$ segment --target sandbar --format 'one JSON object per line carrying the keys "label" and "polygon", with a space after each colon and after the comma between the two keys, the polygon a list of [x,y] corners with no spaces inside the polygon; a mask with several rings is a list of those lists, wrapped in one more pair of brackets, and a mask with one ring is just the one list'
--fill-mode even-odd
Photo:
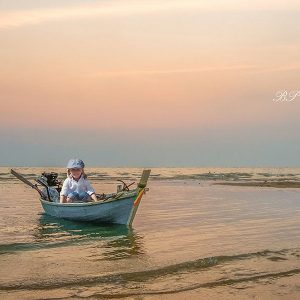
{"label": "sandbar", "polygon": [[247,182],[218,182],[213,184],[218,185],[223,185],[236,186],[261,187],[265,187],[284,188],[300,188],[300,182],[296,181],[252,181],[254,182],[251,181]]}

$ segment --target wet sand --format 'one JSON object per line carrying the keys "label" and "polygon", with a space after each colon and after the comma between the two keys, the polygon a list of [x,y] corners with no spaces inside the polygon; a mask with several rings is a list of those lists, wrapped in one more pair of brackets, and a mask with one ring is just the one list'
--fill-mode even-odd
{"label": "wet sand", "polygon": [[244,186],[261,187],[265,187],[284,188],[300,188],[300,182],[290,181],[284,181],[286,182],[278,181],[261,181],[251,182],[247,181],[249,182],[223,182],[213,183],[216,185],[220,185],[239,186]]}

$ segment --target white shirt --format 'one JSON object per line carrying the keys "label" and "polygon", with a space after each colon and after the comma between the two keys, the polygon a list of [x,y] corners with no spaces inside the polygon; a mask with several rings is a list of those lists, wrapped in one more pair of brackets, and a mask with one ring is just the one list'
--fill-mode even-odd
{"label": "white shirt", "polygon": [[81,176],[79,180],[77,181],[71,177],[67,177],[64,182],[61,190],[60,195],[64,196],[68,196],[71,192],[75,192],[79,193],[86,192],[90,195],[94,194],[94,190],[91,185],[87,179],[85,179]]}

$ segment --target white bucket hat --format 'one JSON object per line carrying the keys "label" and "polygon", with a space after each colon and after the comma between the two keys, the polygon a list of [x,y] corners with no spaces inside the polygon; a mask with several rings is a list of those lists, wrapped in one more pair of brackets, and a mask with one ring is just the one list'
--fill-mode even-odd
{"label": "white bucket hat", "polygon": [[67,169],[78,169],[82,168],[82,170],[85,166],[84,162],[80,159],[76,159],[76,158],[74,159],[70,159],[67,165]]}

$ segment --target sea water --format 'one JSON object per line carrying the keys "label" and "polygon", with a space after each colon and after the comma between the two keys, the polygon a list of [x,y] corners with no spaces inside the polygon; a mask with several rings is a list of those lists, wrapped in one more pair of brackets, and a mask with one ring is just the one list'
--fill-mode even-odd
{"label": "sea water", "polygon": [[[117,225],[103,225],[85,224],[57,219],[44,214],[35,191],[10,175],[9,168],[0,168],[0,299],[7,299],[150,299],[300,299],[300,190],[293,188],[248,187],[213,185],[221,181],[253,181],[257,180],[300,181],[300,169],[190,168],[154,168],[148,184],[149,190],[143,198],[132,227]],[[138,180],[142,170],[130,168],[87,168],[87,174],[97,193],[115,192],[120,178],[128,183]],[[16,168],[31,181],[43,171],[57,171],[61,180],[65,178],[65,170],[54,168]]]}

